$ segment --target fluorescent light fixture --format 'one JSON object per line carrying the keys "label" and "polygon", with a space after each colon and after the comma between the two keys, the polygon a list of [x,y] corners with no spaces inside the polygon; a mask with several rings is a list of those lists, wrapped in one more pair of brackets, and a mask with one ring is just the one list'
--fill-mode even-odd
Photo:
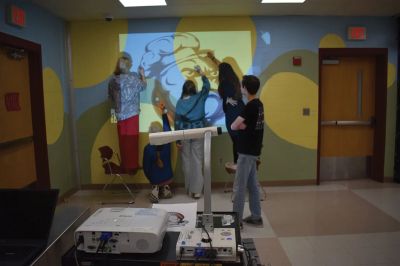
{"label": "fluorescent light fixture", "polygon": [[261,3],[303,3],[307,0],[262,0]]}
{"label": "fluorescent light fixture", "polygon": [[152,6],[165,6],[167,5],[166,0],[119,0],[124,7],[135,7]]}

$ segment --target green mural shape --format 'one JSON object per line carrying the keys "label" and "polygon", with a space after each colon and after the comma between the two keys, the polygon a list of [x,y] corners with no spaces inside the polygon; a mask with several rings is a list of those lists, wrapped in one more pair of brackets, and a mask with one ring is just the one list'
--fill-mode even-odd
{"label": "green mural shape", "polygon": [[[317,161],[317,150],[313,149],[308,149],[288,142],[277,136],[265,123],[264,138],[261,159],[261,164],[259,170],[259,179],[271,181],[274,180],[312,180],[316,179]],[[318,54],[307,50],[294,50],[280,56],[269,65],[260,76],[261,87],[274,75],[281,72],[293,72],[304,76],[318,84]],[[295,56],[302,56],[302,66],[293,66],[292,59]]]}
{"label": "green mural shape", "polygon": [[[228,133],[224,133],[220,135],[211,139],[212,143],[211,148],[211,178],[212,182],[217,182],[221,183],[229,181],[233,183],[234,177],[227,173],[225,169],[225,163],[234,161],[233,160],[232,142]],[[182,164],[179,154],[178,156],[175,173],[174,174],[174,183],[184,184],[184,178],[182,170]]]}
{"label": "green mural shape", "polygon": [[73,167],[74,164],[72,158],[72,141],[70,137],[70,116],[64,112],[64,126],[62,131],[59,137],[55,143],[51,145],[48,145],[48,152],[50,175],[51,187],[60,189],[60,196],[72,189],[77,188],[77,182],[74,177],[75,175]]}
{"label": "green mural shape", "polygon": [[81,184],[91,184],[91,167],[90,169],[91,155],[92,147],[98,133],[105,122],[110,116],[109,111],[111,107],[111,103],[108,101],[106,101],[90,109],[83,114],[77,123],[77,131],[79,138],[78,137],[79,156],[80,168]]}

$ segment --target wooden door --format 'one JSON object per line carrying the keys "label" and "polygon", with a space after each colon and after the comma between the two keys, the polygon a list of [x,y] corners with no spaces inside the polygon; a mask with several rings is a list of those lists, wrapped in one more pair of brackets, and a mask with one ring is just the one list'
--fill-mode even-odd
{"label": "wooden door", "polygon": [[28,186],[37,181],[35,155],[33,137],[32,121],[31,98],[29,70],[29,59],[26,52],[21,49],[16,49],[5,46],[0,46],[0,128],[0,188],[20,188]]}
{"label": "wooden door", "polygon": [[320,180],[327,180],[362,178],[370,177],[371,172],[370,170],[371,160],[374,150],[375,93],[375,89],[376,57],[342,57],[332,60],[323,60],[321,68],[321,99],[320,164]]}

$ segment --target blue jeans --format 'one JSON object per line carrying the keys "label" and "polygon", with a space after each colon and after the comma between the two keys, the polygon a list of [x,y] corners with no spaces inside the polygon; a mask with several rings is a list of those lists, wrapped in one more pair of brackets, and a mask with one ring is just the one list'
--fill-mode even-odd
{"label": "blue jeans", "polygon": [[246,187],[249,191],[249,206],[252,217],[256,219],[261,218],[261,208],[259,195],[256,166],[257,156],[242,154],[239,153],[237,164],[236,177],[235,177],[237,184],[237,190],[234,198],[233,207],[233,211],[238,213],[239,221],[242,221],[245,199]]}

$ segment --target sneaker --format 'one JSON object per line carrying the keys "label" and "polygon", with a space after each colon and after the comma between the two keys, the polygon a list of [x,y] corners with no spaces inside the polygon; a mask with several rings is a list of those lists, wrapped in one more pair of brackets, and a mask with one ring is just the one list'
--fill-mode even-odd
{"label": "sneaker", "polygon": [[259,218],[255,218],[251,216],[249,216],[245,218],[244,217],[243,221],[249,224],[256,225],[262,225],[263,223],[263,221],[261,217]]}
{"label": "sneaker", "polygon": [[149,197],[151,203],[158,203],[159,201],[159,186],[157,185],[153,185],[152,187],[152,191],[150,192]]}
{"label": "sneaker", "polygon": [[169,185],[163,185],[165,186],[161,186],[160,193],[160,198],[164,199],[171,198],[172,198],[173,194],[172,193]]}
{"label": "sneaker", "polygon": [[201,194],[199,193],[192,193],[192,198],[197,199],[199,199],[201,196]]}

